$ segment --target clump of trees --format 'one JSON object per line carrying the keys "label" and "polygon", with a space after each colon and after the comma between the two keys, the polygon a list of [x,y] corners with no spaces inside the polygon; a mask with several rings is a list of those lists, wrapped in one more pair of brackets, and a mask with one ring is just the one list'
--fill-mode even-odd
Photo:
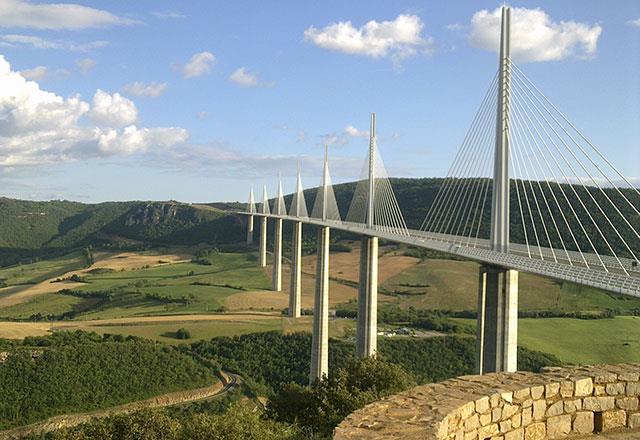
{"label": "clump of trees", "polygon": [[0,429],[23,425],[58,414],[98,409],[137,400],[168,392],[205,386],[214,382],[215,369],[208,363],[200,362],[172,347],[159,345],[138,338],[106,335],[102,337],[96,334],[78,331],[57,333],[49,337],[25,338],[22,344],[11,347],[7,359],[0,364]]}
{"label": "clump of trees", "polygon": [[269,402],[268,414],[276,420],[298,425],[320,435],[329,436],[333,430],[347,415],[373,401],[378,400],[385,396],[408,389],[416,384],[415,379],[398,365],[373,359],[351,360],[345,368],[339,368],[328,377],[309,386],[291,383],[281,388]]}

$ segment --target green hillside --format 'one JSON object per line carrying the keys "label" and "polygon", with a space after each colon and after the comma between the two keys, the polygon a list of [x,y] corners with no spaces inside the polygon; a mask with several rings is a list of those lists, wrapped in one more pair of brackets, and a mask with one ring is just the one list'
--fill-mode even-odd
{"label": "green hillside", "polygon": [[97,204],[84,204],[76,202],[58,201],[37,202],[0,198],[0,265],[7,265],[22,261],[29,261],[55,256],[89,244],[110,247],[139,247],[155,244],[194,244],[202,242],[217,243],[235,242],[242,237],[240,219],[217,208],[204,205],[192,205],[175,202],[109,202]]}

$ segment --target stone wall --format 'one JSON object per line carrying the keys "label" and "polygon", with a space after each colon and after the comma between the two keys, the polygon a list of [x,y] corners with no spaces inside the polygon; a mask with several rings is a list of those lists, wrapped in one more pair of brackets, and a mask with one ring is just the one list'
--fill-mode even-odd
{"label": "stone wall", "polygon": [[347,417],[335,430],[334,440],[361,439],[374,439],[499,440],[531,440],[558,439],[597,432],[624,429],[640,429],[640,364],[621,365],[547,369],[541,374],[521,372],[513,373],[497,373],[480,376],[465,376],[434,384],[424,385],[373,403]]}

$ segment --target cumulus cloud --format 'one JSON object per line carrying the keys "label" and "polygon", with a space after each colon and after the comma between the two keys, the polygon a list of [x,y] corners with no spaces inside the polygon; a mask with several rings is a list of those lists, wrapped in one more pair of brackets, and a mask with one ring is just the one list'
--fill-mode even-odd
{"label": "cumulus cloud", "polygon": [[153,148],[165,148],[186,141],[189,132],[181,128],[146,128],[133,125],[137,119],[137,110],[134,103],[116,93],[112,94],[99,90],[95,94],[91,104],[82,100],[79,95],[64,98],[54,93],[42,90],[37,82],[28,80],[18,72],[12,71],[9,63],[0,55],[0,167],[10,167],[41,164],[112,155],[141,153]]}
{"label": "cumulus cloud", "polygon": [[96,65],[96,61],[90,58],[85,58],[76,61],[76,64],[82,74],[86,74],[90,72]]}
{"label": "cumulus cloud", "polygon": [[359,137],[368,138],[369,136],[369,132],[360,130],[352,125],[347,125],[344,130],[347,135],[353,137]]}
{"label": "cumulus cloud", "polygon": [[628,21],[628,24],[632,26],[640,28],[640,17],[639,19],[631,20]]}
{"label": "cumulus cloud", "polygon": [[[598,40],[603,28],[599,24],[592,25],[570,21],[564,21],[554,22],[548,14],[541,9],[511,8],[511,56],[514,60],[526,62],[537,61],[557,61],[572,56],[587,58],[593,57],[596,53]],[[499,48],[501,13],[501,7],[493,11],[481,10],[474,14],[471,21],[470,39],[472,44],[477,47],[498,52]]]}
{"label": "cumulus cloud", "polygon": [[309,27],[304,33],[305,39],[320,47],[353,55],[361,55],[374,58],[391,57],[395,62],[423,53],[429,54],[433,52],[434,44],[432,37],[422,37],[424,25],[421,19],[415,15],[401,15],[390,21],[370,21],[357,29],[350,21],[332,23],[322,29],[318,29],[313,26]]}
{"label": "cumulus cloud", "polygon": [[98,89],[93,98],[92,107],[88,115],[96,124],[106,127],[123,127],[133,124],[137,121],[138,113],[136,106],[132,101],[122,96],[118,93],[110,94]]}
{"label": "cumulus cloud", "polygon": [[215,56],[210,52],[204,51],[193,55],[190,60],[183,68],[183,76],[186,78],[190,78],[200,76],[210,72],[211,67],[215,60]]}
{"label": "cumulus cloud", "polygon": [[46,78],[49,72],[47,67],[43,66],[37,66],[31,69],[26,69],[19,72],[24,78],[37,81]]}
{"label": "cumulus cloud", "polygon": [[30,35],[12,34],[7,34],[3,35],[0,35],[0,46],[17,47],[24,47],[38,49],[49,49],[79,52],[86,52],[109,45],[107,41],[96,41],[85,43],[77,43],[72,41],[62,40],[52,40]]}
{"label": "cumulus cloud", "polygon": [[39,4],[21,0],[0,0],[0,27],[45,29],[50,30],[77,30],[91,28],[107,27],[117,25],[129,25],[137,23],[137,21],[117,16],[107,11],[69,3],[45,4]]}
{"label": "cumulus cloud", "polygon": [[237,69],[229,76],[229,80],[241,86],[246,87],[250,87],[267,86],[272,84],[261,82],[257,75],[249,71],[244,67],[242,67]]}
{"label": "cumulus cloud", "polygon": [[123,88],[124,92],[135,96],[148,97],[157,97],[161,95],[166,91],[167,87],[167,83],[160,83],[152,82],[147,84],[140,82],[133,82],[135,83],[126,84]]}

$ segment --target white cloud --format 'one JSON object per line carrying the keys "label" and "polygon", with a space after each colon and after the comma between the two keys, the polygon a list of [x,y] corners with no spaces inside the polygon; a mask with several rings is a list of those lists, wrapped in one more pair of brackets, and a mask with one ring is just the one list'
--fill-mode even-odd
{"label": "white cloud", "polygon": [[[566,21],[554,22],[542,9],[512,8],[511,13],[511,57],[517,61],[552,61],[561,60],[571,56],[575,56],[587,58],[595,56],[598,40],[603,28],[598,24],[590,25],[573,21]],[[473,45],[477,47],[498,52],[499,48],[501,13],[501,7],[493,11],[481,10],[474,14],[471,21],[470,39]]]}
{"label": "white cloud", "polygon": [[241,67],[236,70],[229,76],[229,80],[235,83],[244,87],[255,87],[259,85],[259,83],[257,75],[247,71],[245,67]]}
{"label": "white cloud", "polygon": [[136,106],[132,101],[122,96],[118,93],[110,94],[98,89],[93,98],[92,107],[88,115],[94,122],[100,126],[107,127],[123,127],[133,124],[137,121],[138,113]]}
{"label": "white cloud", "polygon": [[77,30],[89,28],[106,27],[116,25],[129,25],[137,23],[137,21],[117,16],[107,11],[69,3],[45,4],[38,4],[22,0],[0,0],[0,27],[45,29],[50,30]]}
{"label": "white cloud", "polygon": [[38,49],[49,49],[82,52],[90,51],[99,48],[107,46],[109,43],[106,41],[96,41],[85,43],[76,43],[72,41],[62,40],[50,40],[35,36],[30,35],[12,34],[7,34],[3,35],[0,35],[0,46],[17,47],[26,47]]}
{"label": "white cloud", "polygon": [[26,69],[19,72],[24,78],[37,81],[46,78],[49,72],[47,67],[43,66],[37,66],[31,69]]}
{"label": "white cloud", "polygon": [[355,127],[351,125],[347,125],[344,130],[347,135],[353,137],[359,137],[368,138],[369,136],[369,132],[367,131],[362,131]]}
{"label": "white cloud", "polygon": [[212,64],[215,60],[215,56],[210,52],[204,51],[193,55],[190,60],[183,68],[183,74],[185,78],[190,78],[200,76],[209,72],[210,72]]}
{"label": "white cloud", "polygon": [[402,14],[392,21],[370,21],[358,29],[349,21],[333,23],[321,29],[311,26],[304,33],[305,39],[320,47],[354,55],[362,55],[374,58],[389,57],[396,62],[422,53],[429,54],[433,52],[433,38],[421,36],[424,25],[421,19],[415,15],[406,15]]}
{"label": "white cloud", "polygon": [[171,10],[166,10],[162,11],[158,11],[152,12],[152,15],[156,17],[156,18],[165,19],[180,19],[187,18],[185,17],[187,16],[180,12]]}
{"label": "white cloud", "polygon": [[181,128],[140,128],[133,125],[137,118],[137,110],[134,103],[116,93],[112,94],[99,90],[95,94],[91,105],[81,99],[79,95],[64,98],[53,93],[42,90],[37,82],[27,80],[18,72],[12,71],[9,63],[0,55],[0,168],[53,163],[78,159],[123,154],[141,153],[153,148],[165,148],[186,141],[189,132]]}
{"label": "white cloud", "polygon": [[152,82],[147,84],[140,82],[133,82],[135,83],[126,84],[123,88],[124,92],[135,96],[152,97],[157,97],[161,95],[166,91],[167,87],[167,83],[160,83]]}
{"label": "white cloud", "polygon": [[82,74],[86,74],[90,72],[96,65],[96,61],[90,58],[85,58],[76,61],[76,64]]}
{"label": "white cloud", "polygon": [[639,27],[640,29],[640,17],[639,19],[631,20],[628,21],[628,24],[635,27]]}

